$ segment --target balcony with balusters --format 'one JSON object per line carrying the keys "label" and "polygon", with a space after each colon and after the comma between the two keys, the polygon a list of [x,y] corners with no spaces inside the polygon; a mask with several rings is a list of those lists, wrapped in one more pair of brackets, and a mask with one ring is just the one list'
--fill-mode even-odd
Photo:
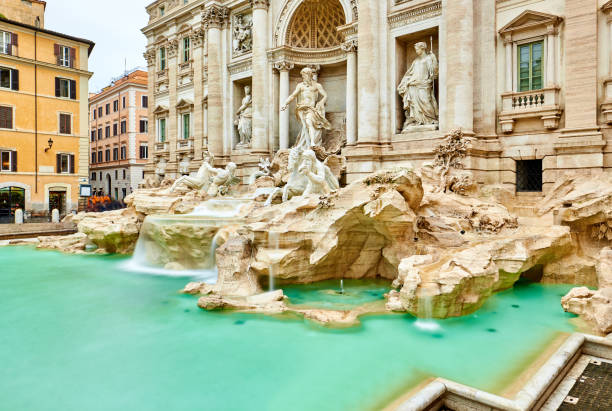
{"label": "balcony with balusters", "polygon": [[559,122],[562,112],[560,101],[560,89],[557,87],[550,87],[537,90],[533,90],[521,92],[509,92],[501,94],[502,100],[502,111],[499,116],[500,125],[504,133],[513,133],[515,122],[529,118],[540,118],[543,123],[543,129],[552,130],[559,128]]}

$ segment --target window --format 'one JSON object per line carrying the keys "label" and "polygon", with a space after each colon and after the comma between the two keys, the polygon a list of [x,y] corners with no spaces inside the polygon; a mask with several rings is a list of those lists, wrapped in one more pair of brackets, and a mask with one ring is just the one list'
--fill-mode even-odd
{"label": "window", "polygon": [[159,118],[158,134],[158,138],[159,142],[165,142],[166,136],[166,120],[165,118],[161,118],[160,120]]}
{"label": "window", "polygon": [[99,139],[100,141],[103,137],[102,130],[102,128],[99,128],[97,132],[98,141]]}
{"label": "window", "polygon": [[94,171],[91,175],[91,180],[94,181],[96,180],[96,174]]}
{"label": "window", "polygon": [[543,41],[533,42],[534,43],[523,44],[518,46],[518,58],[519,70],[518,74],[519,78],[519,91],[525,91],[542,89],[543,85]]}
{"label": "window", "polygon": [[114,189],[114,195],[115,193],[114,199],[118,199],[118,189],[116,186]]}
{"label": "window", "polygon": [[125,110],[126,106],[126,100],[125,96],[123,97],[122,98],[122,108],[124,108]]}
{"label": "window", "polygon": [[183,135],[183,139],[189,139],[190,137],[190,114],[188,113],[182,115],[182,120],[183,118],[182,125]]}
{"label": "window", "polygon": [[[91,155],[91,163],[94,164],[96,163],[96,152],[92,152]],[[92,180],[95,180],[95,173],[93,173],[92,176]]]}
{"label": "window", "polygon": [[15,151],[4,150],[0,152],[0,171],[17,172],[17,152]]}
{"label": "window", "polygon": [[183,40],[183,62],[188,62],[190,59],[190,39],[189,37],[185,37]]}
{"label": "window", "polygon": [[127,146],[123,145],[122,144],[120,152],[121,156],[120,158],[123,160],[126,159],[126,147]]}
{"label": "window", "polygon": [[117,136],[118,132],[118,125],[119,124],[115,123],[113,125],[113,136]]}
{"label": "window", "polygon": [[71,114],[67,114],[61,113],[59,115],[59,133],[62,134],[71,134]]}
{"label": "window", "polygon": [[113,150],[113,161],[117,161],[119,158],[119,151],[118,147],[114,147]]}
{"label": "window", "polygon": [[141,146],[140,144],[140,153],[139,157],[140,159],[144,159],[148,158],[148,147],[146,144],[142,144]]}
{"label": "window", "polygon": [[94,107],[92,114],[93,119],[96,119],[96,110]]}
{"label": "window", "polygon": [[119,104],[118,100],[114,100],[116,101],[113,101],[113,112],[117,112],[119,108]]}
{"label": "window", "polygon": [[105,129],[105,137],[108,138],[110,137],[110,126],[106,126]]}
{"label": "window", "polygon": [[144,108],[148,108],[148,96],[142,96],[142,107]]}
{"label": "window", "polygon": [[12,52],[11,33],[2,31],[0,31],[0,53],[5,54],[12,54]]}
{"label": "window", "polygon": [[118,180],[118,172],[116,169],[114,175],[115,173],[115,180]]}
{"label": "window", "polygon": [[97,161],[98,163],[102,163],[103,161],[103,154],[101,150],[99,151],[98,152],[98,157]]}
{"label": "window", "polygon": [[125,181],[126,177],[126,171],[124,168],[122,171],[123,178]]}
{"label": "window", "polygon": [[74,174],[75,156],[72,154],[63,154],[61,153],[56,155],[56,163],[57,161],[56,169],[57,174],[65,173]]}
{"label": "window", "polygon": [[91,140],[93,143],[96,139],[96,132],[97,131],[93,130],[91,132]]}
{"label": "window", "polygon": [[163,7],[159,7],[159,13],[160,17],[163,17],[165,14],[165,7],[161,6]]}
{"label": "window", "polygon": [[54,48],[55,53],[57,60],[57,64],[61,66],[68,67],[73,67],[73,63],[75,56],[75,49],[69,47],[56,44]]}
{"label": "window", "polygon": [[542,192],[542,159],[538,160],[524,160],[516,161],[516,192]]}
{"label": "window", "polygon": [[9,129],[13,129],[13,108],[11,107],[4,106],[0,106],[0,128]]}
{"label": "window", "polygon": [[125,134],[127,131],[127,125],[126,120],[122,120],[121,122],[121,126],[120,131],[121,129],[121,134]]}
{"label": "window", "polygon": [[110,161],[110,149],[106,149],[105,152],[105,161],[108,162]]}
{"label": "window", "polygon": [[74,80],[59,78],[55,77],[55,88],[56,88],[55,92],[56,97],[68,98],[72,99],[76,99],[76,81]]}
{"label": "window", "polygon": [[14,69],[4,68],[0,67],[0,87],[15,90],[19,90],[19,71]]}
{"label": "window", "polygon": [[110,103],[107,103],[105,107],[105,111],[106,115],[109,115],[110,113]]}
{"label": "window", "polygon": [[123,197],[121,198],[125,198],[127,196],[127,192],[126,188],[122,188],[122,193]]}
{"label": "window", "polygon": [[104,108],[100,107],[98,109],[98,117],[102,117],[103,115],[103,109]]}
{"label": "window", "polygon": [[148,120],[145,120],[141,119],[140,122],[140,129],[139,127],[140,133],[147,133],[148,131]]}
{"label": "window", "polygon": [[160,70],[165,70],[166,68],[166,49],[162,47],[161,49],[160,47]]}

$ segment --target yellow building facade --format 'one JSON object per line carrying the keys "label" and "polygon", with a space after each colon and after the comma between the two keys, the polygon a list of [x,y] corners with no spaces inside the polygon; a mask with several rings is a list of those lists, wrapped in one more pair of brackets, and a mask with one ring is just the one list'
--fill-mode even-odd
{"label": "yellow building facade", "polygon": [[88,183],[88,82],[93,73],[88,70],[88,58],[94,46],[93,42],[44,29],[7,18],[0,18],[0,221],[9,221],[17,208],[23,208],[27,216],[48,215],[53,208],[57,208],[62,215],[77,209],[79,197],[79,185]]}

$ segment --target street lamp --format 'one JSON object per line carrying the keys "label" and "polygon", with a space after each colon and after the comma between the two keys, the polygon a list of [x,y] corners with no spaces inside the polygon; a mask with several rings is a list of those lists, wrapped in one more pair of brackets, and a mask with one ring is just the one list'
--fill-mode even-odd
{"label": "street lamp", "polygon": [[46,152],[51,149],[54,142],[53,142],[52,138],[49,138],[48,143],[48,148],[45,148],[45,152]]}

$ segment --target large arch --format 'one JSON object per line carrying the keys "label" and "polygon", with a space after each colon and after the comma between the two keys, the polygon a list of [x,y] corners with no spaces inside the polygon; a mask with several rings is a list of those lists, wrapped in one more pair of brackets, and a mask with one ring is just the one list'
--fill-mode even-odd
{"label": "large arch", "polygon": [[24,212],[31,209],[31,186],[20,182],[14,182],[8,181],[10,182],[6,182],[0,183],[0,189],[3,188],[15,187],[20,188],[25,190],[25,195],[24,202],[25,200],[24,208],[25,208]]}
{"label": "large arch", "polygon": [[[278,47],[286,45],[287,34],[292,20],[296,12],[301,5],[310,0],[285,0],[276,21],[273,42],[273,47]],[[346,24],[352,23],[357,20],[356,9],[357,0],[333,0],[340,4],[344,12]]]}

